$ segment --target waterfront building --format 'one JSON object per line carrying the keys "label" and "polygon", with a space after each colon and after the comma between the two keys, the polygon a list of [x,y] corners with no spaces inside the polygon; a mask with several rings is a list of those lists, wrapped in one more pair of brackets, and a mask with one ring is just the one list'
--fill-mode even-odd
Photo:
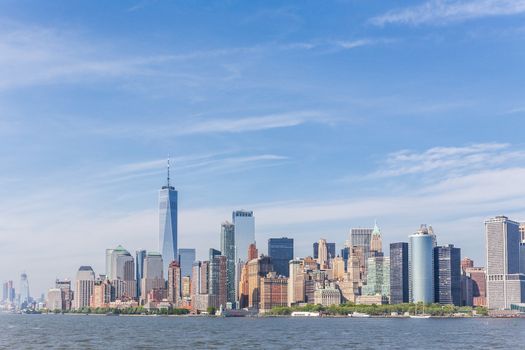
{"label": "waterfront building", "polygon": [[356,283],[352,280],[350,274],[346,273],[343,278],[343,279],[336,282],[339,289],[341,293],[342,303],[356,303],[356,298],[360,292],[359,287],[356,287]]}
{"label": "waterfront building", "polygon": [[80,309],[89,306],[95,280],[95,274],[91,266],[81,266],[78,271],[76,277],[76,287],[74,297],[74,309]]}
{"label": "waterfront building", "polygon": [[138,250],[137,252],[136,250],[135,261],[135,270],[136,278],[135,276],[136,284],[136,298],[139,299],[142,294],[141,291],[141,282],[143,277],[144,271],[144,260],[147,254],[146,250]]}
{"label": "waterfront building", "polygon": [[421,225],[420,229],[415,233],[409,236],[409,281],[410,301],[416,303],[418,302],[429,303],[434,303],[434,247],[435,238],[429,231],[426,225]]}
{"label": "waterfront building", "polygon": [[208,294],[209,292],[209,268],[210,262],[208,261],[203,261],[200,266],[200,293],[203,294]]}
{"label": "waterfront building", "polygon": [[64,311],[63,307],[62,292],[59,288],[52,288],[48,290],[46,306],[48,310],[55,311],[55,310],[60,311]]}
{"label": "waterfront building", "polygon": [[20,293],[19,305],[20,309],[23,309],[30,305],[31,300],[29,288],[29,284],[27,275],[25,272],[20,275],[19,293]]}
{"label": "waterfront building", "polygon": [[367,284],[362,287],[362,295],[382,295],[389,299],[390,293],[390,261],[389,257],[384,257],[383,253],[375,251],[375,256],[370,256],[368,260],[367,279]]}
{"label": "waterfront building", "polygon": [[201,288],[200,290],[201,284],[200,280],[201,278],[200,274],[201,268],[201,262],[196,260],[193,264],[192,269],[191,281],[190,286],[190,290],[191,304],[192,310],[196,310],[195,306],[195,302],[197,298],[197,296],[201,294]]}
{"label": "waterfront building", "polygon": [[219,255],[214,254],[210,256],[209,269],[209,289],[208,294],[215,297],[213,298],[211,306],[218,308],[221,306],[225,307],[227,302],[227,257],[219,254]]}
{"label": "waterfront building", "polygon": [[487,257],[487,306],[491,309],[509,309],[512,303],[520,303],[525,301],[525,275],[520,272],[520,244],[521,238],[519,229],[520,223],[510,220],[504,216],[497,216],[485,221]]}
{"label": "waterfront building", "polygon": [[305,302],[305,280],[304,265],[304,261],[300,259],[294,259],[289,261],[289,273],[287,297],[288,298],[287,305],[290,306]]}
{"label": "waterfront building", "polygon": [[461,306],[461,250],[453,245],[448,245],[446,246],[439,246],[434,248],[434,290],[435,302],[441,304],[452,304],[456,306]]}
{"label": "waterfront building", "polygon": [[239,280],[238,295],[239,308],[244,308],[248,307],[249,301],[249,291],[248,268],[248,263],[244,264],[243,264]]}
{"label": "waterfront building", "polygon": [[183,276],[181,279],[181,290],[182,298],[188,300],[186,299],[191,298],[191,277],[189,276]]}
{"label": "waterfront building", "polygon": [[388,296],[377,294],[375,295],[360,295],[356,297],[356,304],[365,305],[377,305],[388,304],[389,302]]}
{"label": "waterfront building", "polygon": [[[106,258],[108,258],[108,250],[112,251],[109,255],[110,263],[106,262],[106,266],[109,267],[109,274],[107,273],[106,278],[111,281],[113,285],[118,285],[120,287],[115,289],[115,293],[113,299],[120,299],[137,298],[136,290],[135,269],[134,257],[125,249],[120,245],[114,249],[106,249]],[[122,281],[123,283],[117,281]]]}
{"label": "waterfront building", "polygon": [[334,305],[340,305],[341,301],[341,292],[337,289],[336,285],[332,283],[327,285],[323,285],[317,282],[316,287],[314,294],[314,304],[323,306],[328,307]]}
{"label": "waterfront building", "polygon": [[149,293],[154,289],[159,290],[165,290],[165,283],[163,267],[164,265],[163,261],[163,257],[157,252],[148,252],[144,260],[144,266],[143,277],[141,283],[141,304],[145,304],[148,300],[147,298]]}
{"label": "waterfront building", "polygon": [[283,237],[281,238],[272,238],[268,239],[268,256],[270,256],[272,260],[273,266],[276,273],[281,276],[289,277],[289,262],[293,259],[294,255],[294,240],[290,238]]}
{"label": "waterfront building", "polygon": [[236,262],[235,239],[235,227],[232,223],[228,222],[224,222],[221,226],[220,241],[221,251],[222,255],[226,257],[226,298],[227,302],[234,303],[236,302]]}
{"label": "waterfront building", "polygon": [[282,307],[287,306],[288,302],[288,278],[279,275],[275,272],[269,272],[266,276],[260,278],[261,293],[260,308],[260,312],[266,312],[270,310],[275,307]]}
{"label": "waterfront building", "polygon": [[178,251],[178,261],[180,265],[181,275],[181,277],[187,276],[191,276],[192,272],[192,266],[193,264],[196,260],[196,250],[193,248],[179,248]]}
{"label": "waterfront building", "polygon": [[376,222],[373,229],[371,236],[370,245],[370,249],[371,253],[378,253],[382,252],[382,239],[381,232]]}
{"label": "waterfront building", "polygon": [[362,247],[350,247],[350,255],[347,266],[348,279],[352,281],[354,288],[358,294],[361,294],[361,289],[365,280],[366,268],[366,264],[364,252]]}
{"label": "waterfront building", "polygon": [[62,280],[56,279],[55,284],[55,289],[59,289],[61,291],[61,295],[62,305],[61,310],[67,311],[71,309],[72,307],[73,296],[73,292],[71,286],[71,281],[66,279],[67,280]]}
{"label": "waterfront building", "polygon": [[168,301],[171,302],[174,306],[178,306],[181,301],[181,269],[178,261],[173,261],[169,264],[168,271]]}
{"label": "waterfront building", "polygon": [[259,309],[261,288],[260,285],[260,277],[265,277],[268,273],[273,271],[273,268],[271,258],[267,256],[262,256],[259,258],[250,260],[247,264],[248,290],[248,307],[252,308]]}
{"label": "waterfront building", "polygon": [[104,308],[108,307],[111,300],[112,290],[112,286],[110,281],[106,279],[99,279],[94,282],[92,296],[91,294],[89,306],[92,308]]}
{"label": "waterfront building", "polygon": [[112,268],[111,264],[112,262],[112,257],[113,249],[111,248],[107,248],[105,251],[105,274],[108,279],[110,279],[112,278],[111,274]]}
{"label": "waterfront building", "polygon": [[163,186],[159,192],[159,251],[161,252],[163,260],[163,277],[166,281],[167,277],[168,267],[171,262],[178,260],[178,193],[170,183],[170,165],[168,159],[167,170],[167,183]]}
{"label": "waterfront building", "polygon": [[235,235],[234,240],[236,245],[237,259],[238,259],[246,263],[249,259],[246,253],[248,248],[251,244],[255,244],[255,219],[253,211],[237,210],[232,212],[232,222],[235,227]]}
{"label": "waterfront building", "polygon": [[409,274],[408,243],[404,242],[390,243],[390,304],[409,303]]}

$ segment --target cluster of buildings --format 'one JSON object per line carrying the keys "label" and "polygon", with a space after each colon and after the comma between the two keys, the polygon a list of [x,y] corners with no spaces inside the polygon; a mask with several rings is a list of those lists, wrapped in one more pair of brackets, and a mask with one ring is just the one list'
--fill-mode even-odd
{"label": "cluster of buildings", "polygon": [[[461,257],[461,249],[451,244],[439,245],[437,237],[431,226],[423,225],[404,242],[395,242],[384,248],[382,234],[377,224],[370,228],[352,228],[342,250],[336,250],[336,244],[322,239],[312,244],[312,255],[301,258],[295,257],[293,237],[270,238],[267,243],[267,255],[259,254],[255,239],[255,219],[253,211],[239,210],[233,211],[231,220],[221,224],[219,249],[210,248],[207,260],[197,261],[195,248],[178,248],[177,215],[178,193],[169,183],[169,163],[167,184],[161,188],[159,196],[159,252],[139,250],[133,255],[121,246],[106,250],[105,273],[97,275],[90,266],[81,266],[77,273],[73,289],[70,280],[56,280],[54,288],[48,290],[46,307],[51,310],[62,310],[106,307],[123,308],[142,306],[147,309],[186,308],[197,314],[211,309],[248,309],[263,313],[275,307],[314,304],[327,306],[350,302],[360,304],[392,304],[416,302],[488,307],[499,310],[521,307],[525,301],[525,225],[501,216],[485,220],[487,267],[476,267],[471,259]],[[11,280],[4,285],[3,301],[16,302],[14,289]],[[30,303],[29,290],[21,281],[21,290],[17,301],[20,306]]]}

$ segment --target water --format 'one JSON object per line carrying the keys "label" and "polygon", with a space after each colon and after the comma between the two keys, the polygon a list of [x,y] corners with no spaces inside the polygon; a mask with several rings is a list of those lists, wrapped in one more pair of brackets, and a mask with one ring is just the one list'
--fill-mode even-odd
{"label": "water", "polygon": [[326,348],[391,349],[525,349],[525,319],[383,319],[319,318],[216,318],[194,317],[117,317],[74,315],[18,315],[0,314],[0,349],[35,349],[48,348],[71,349],[114,349],[197,348],[218,349],[222,348],[241,349],[322,349]]}

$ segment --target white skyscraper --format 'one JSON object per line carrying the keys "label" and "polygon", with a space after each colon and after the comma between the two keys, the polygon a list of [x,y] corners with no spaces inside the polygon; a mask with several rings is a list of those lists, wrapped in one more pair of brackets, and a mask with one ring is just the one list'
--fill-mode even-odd
{"label": "white skyscraper", "polygon": [[430,303],[434,303],[434,249],[435,235],[429,231],[426,225],[421,225],[421,228],[415,233],[409,236],[409,283],[410,301],[415,303],[419,302]]}
{"label": "white skyscraper", "polygon": [[[116,293],[115,298],[119,299],[124,296],[134,298],[136,297],[135,265],[133,256],[124,248],[120,245],[114,249],[106,249],[106,259],[110,260],[106,262],[107,274],[106,278],[111,281],[115,285],[119,285],[123,287],[118,289],[118,293]],[[108,252],[110,252],[109,257]]]}
{"label": "white skyscraper", "polygon": [[149,292],[153,289],[165,289],[165,282],[163,270],[163,258],[159,253],[155,252],[148,252],[144,260],[144,264],[143,277],[141,283],[141,301],[146,301],[146,297]]}
{"label": "white skyscraper", "polygon": [[487,306],[491,309],[509,309],[511,304],[525,302],[525,275],[520,272],[520,238],[519,223],[511,220],[504,216],[498,216],[485,221],[487,257]]}

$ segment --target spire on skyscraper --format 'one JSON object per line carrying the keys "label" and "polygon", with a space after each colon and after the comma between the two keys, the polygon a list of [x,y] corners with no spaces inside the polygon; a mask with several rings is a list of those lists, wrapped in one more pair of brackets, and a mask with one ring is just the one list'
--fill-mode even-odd
{"label": "spire on skyscraper", "polygon": [[169,189],[170,185],[170,157],[168,154],[167,165],[167,186]]}

